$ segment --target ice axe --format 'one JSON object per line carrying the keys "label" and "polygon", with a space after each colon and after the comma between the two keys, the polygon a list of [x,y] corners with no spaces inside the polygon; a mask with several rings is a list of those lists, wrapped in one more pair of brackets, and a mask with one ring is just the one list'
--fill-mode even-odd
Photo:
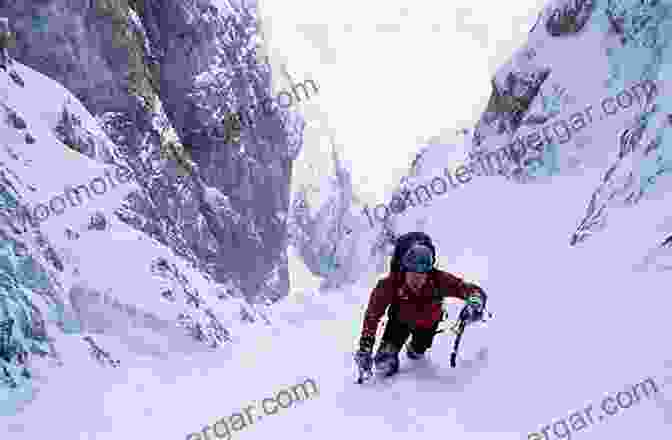
{"label": "ice axe", "polygon": [[[451,326],[450,330],[456,334],[456,338],[453,345],[453,350],[450,357],[450,364],[451,368],[456,368],[456,360],[459,347],[467,322],[465,314],[463,309],[460,313],[459,319],[455,325]],[[494,315],[488,311],[488,317],[491,319]],[[442,329],[435,332],[437,334],[445,331],[445,329]],[[482,318],[480,322],[486,322],[486,319]]]}

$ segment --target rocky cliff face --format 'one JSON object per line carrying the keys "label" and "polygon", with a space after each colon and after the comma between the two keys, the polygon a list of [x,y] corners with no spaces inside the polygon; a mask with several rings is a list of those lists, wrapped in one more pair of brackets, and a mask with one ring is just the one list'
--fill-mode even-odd
{"label": "rocky cliff face", "polygon": [[266,99],[271,91],[269,66],[259,63],[255,56],[256,21],[254,12],[232,5],[230,10],[221,10],[206,0],[93,0],[85,2],[57,0],[23,2],[0,1],[0,16],[7,17],[14,38],[10,40],[9,56],[59,82],[79,98],[115,145],[104,145],[80,127],[65,106],[59,139],[71,148],[103,163],[120,163],[132,169],[142,190],[129,197],[117,215],[126,223],[161,242],[219,282],[237,281],[250,301],[273,301],[287,294],[289,281],[286,260],[286,223],[292,162],[301,148],[302,120],[280,108],[242,133],[238,144],[222,145],[222,119],[226,113],[248,108]]}
{"label": "rocky cliff face", "polygon": [[644,201],[661,197],[669,186],[671,165],[669,131],[672,119],[665,86],[669,71],[672,7],[669,1],[621,0],[598,2],[591,0],[563,0],[551,2],[542,10],[527,42],[493,78],[493,92],[488,106],[475,128],[471,150],[471,155],[491,154],[502,145],[511,145],[515,154],[501,160],[507,163],[500,172],[520,182],[547,181],[552,175],[592,175],[595,181],[591,196],[586,198],[586,212],[569,238],[570,245],[577,245],[607,226],[607,218],[618,207],[633,207]]}

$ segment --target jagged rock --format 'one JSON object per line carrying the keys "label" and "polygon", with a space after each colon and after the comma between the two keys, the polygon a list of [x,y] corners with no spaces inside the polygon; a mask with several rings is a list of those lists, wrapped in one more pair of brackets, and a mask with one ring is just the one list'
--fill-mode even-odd
{"label": "jagged rock", "polygon": [[53,265],[54,268],[61,272],[64,270],[64,265],[61,259],[58,254],[42,233],[38,231],[36,234],[36,243],[40,251],[46,260]]}
{"label": "jagged rock", "polygon": [[[109,144],[88,133],[73,120],[59,128],[59,140],[90,158],[110,163],[119,161],[133,170],[141,190],[129,198],[117,217],[167,246],[221,283],[235,277],[248,297],[287,295],[290,275],[282,262],[286,257],[286,224],[280,220],[289,210],[290,166],[302,147],[303,120],[284,109],[258,123],[256,129],[241,131],[239,151],[222,147],[211,127],[222,123],[213,116],[235,108],[258,107],[270,91],[270,72],[253,58],[256,22],[253,9],[229,11],[178,0],[110,1],[93,0],[87,9],[63,0],[47,0],[61,14],[49,17],[49,25],[41,34],[33,31],[31,20],[18,19],[27,13],[25,1],[7,5],[3,10],[16,29],[17,41],[11,56],[59,82],[78,97],[118,148],[113,153]],[[203,195],[212,187],[230,199],[230,214],[222,217]],[[170,142],[187,147],[179,158],[167,150]],[[250,80],[259,94],[251,99],[249,95]],[[221,68],[222,74],[208,76],[213,66]],[[219,67],[215,63],[219,57],[225,62]],[[236,68],[232,69],[228,61],[235,61]]]}
{"label": "jagged rock", "polygon": [[564,4],[553,9],[546,22],[546,29],[549,34],[554,37],[569,35],[576,35],[582,30],[590,18],[595,7],[595,0],[565,0]]}
{"label": "jagged rock", "polygon": [[175,302],[176,301],[176,297],[174,293],[170,290],[166,290],[162,292],[161,291],[161,296],[171,302]]}
{"label": "jagged rock", "polygon": [[[633,207],[649,198],[662,197],[672,174],[672,158],[669,151],[669,104],[657,90],[665,88],[672,54],[669,29],[672,13],[671,5],[658,1],[616,0],[605,2],[590,0],[561,1],[542,11],[537,22],[546,24],[546,30],[535,25],[527,42],[493,77],[493,93],[486,109],[477,124],[468,153],[472,159],[485,153],[488,159],[510,160],[500,173],[518,183],[534,183],[557,174],[571,175],[581,173],[582,169],[600,169],[602,177],[586,201],[586,209],[569,239],[570,245],[577,245],[605,228],[613,207]],[[584,84],[570,74],[578,60],[557,57],[547,47],[560,48],[566,54],[581,54],[582,69],[591,69],[591,85]],[[515,146],[504,158],[494,153],[497,148]],[[600,131],[607,127],[612,131],[606,136]],[[548,39],[562,37],[550,45]]]}
{"label": "jagged rock", "polygon": [[25,87],[25,83],[23,79],[21,78],[17,72],[12,70],[9,74],[9,75],[13,82],[20,86],[21,87]]}
{"label": "jagged rock", "polygon": [[15,111],[8,111],[8,115],[9,121],[15,129],[20,130],[27,128],[27,125],[24,119],[19,116]]}
{"label": "jagged rock", "polygon": [[115,368],[120,367],[120,361],[113,359],[109,353],[98,346],[95,342],[91,336],[86,336],[82,339],[89,344],[89,352],[93,359],[97,361],[100,365],[109,365]]}
{"label": "jagged rock", "polygon": [[6,71],[8,67],[12,65],[12,60],[9,54],[8,49],[12,45],[13,41],[13,35],[10,29],[9,22],[9,18],[5,17],[0,17],[0,67]]}
{"label": "jagged rock", "polygon": [[64,144],[72,149],[89,157],[95,158],[95,150],[96,140],[94,136],[82,127],[82,122],[78,117],[69,111],[67,107],[64,107],[54,131],[57,138]]}
{"label": "jagged rock", "polygon": [[[83,129],[76,120],[62,120],[56,135],[69,147],[93,159],[109,163],[121,163],[133,170],[141,190],[126,201],[126,206],[117,214],[120,219],[166,245],[219,282],[232,278],[238,279],[247,297],[287,295],[290,277],[282,262],[286,257],[286,225],[279,219],[288,214],[291,163],[301,150],[303,122],[300,117],[283,109],[260,122],[255,129],[241,132],[240,146],[243,153],[222,147],[211,127],[222,125],[214,116],[232,109],[257,107],[270,91],[270,75],[266,66],[245,54],[254,54],[255,17],[253,9],[223,11],[194,2],[146,0],[139,2],[93,0],[87,9],[63,0],[46,0],[51,6],[63,12],[57,16],[49,15],[49,26],[35,32],[32,21],[19,18],[32,13],[24,1],[5,6],[2,10],[15,28],[17,39],[11,54],[18,61],[54,79],[73,92],[96,118],[116,148]],[[230,198],[230,215],[221,217],[203,196],[210,187]],[[210,71],[218,58],[224,59],[223,74],[210,79],[200,75]],[[262,92],[251,101],[248,91],[250,81]],[[181,152],[179,158],[172,153],[165,154],[171,141]],[[232,248],[240,249],[234,257],[228,250]],[[167,15],[160,12],[170,9],[177,13]],[[256,291],[262,283],[265,293]],[[228,90],[225,100],[220,90]],[[278,277],[271,277],[278,268]],[[230,61],[237,65],[231,70]]]}
{"label": "jagged rock", "polygon": [[549,68],[532,71],[513,71],[508,73],[503,84],[499,85],[496,80],[492,79],[492,92],[483,116],[475,130],[482,133],[485,125],[495,127],[496,134],[511,133],[519,128],[523,116],[527,111],[531,103],[538,94],[540,88],[550,73]]}

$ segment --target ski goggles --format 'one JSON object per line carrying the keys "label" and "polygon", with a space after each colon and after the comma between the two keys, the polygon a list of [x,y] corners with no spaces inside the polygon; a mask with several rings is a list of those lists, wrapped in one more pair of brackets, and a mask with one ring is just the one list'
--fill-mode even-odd
{"label": "ski goggles", "polygon": [[429,272],[433,269],[434,263],[434,255],[431,249],[424,245],[413,245],[404,255],[401,260],[401,265],[407,272],[425,273]]}

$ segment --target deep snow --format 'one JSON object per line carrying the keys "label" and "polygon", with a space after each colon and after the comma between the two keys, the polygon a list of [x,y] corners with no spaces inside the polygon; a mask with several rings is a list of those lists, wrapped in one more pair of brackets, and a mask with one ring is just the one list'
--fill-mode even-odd
{"label": "deep snow", "polygon": [[[632,257],[641,251],[627,240],[627,231],[651,229],[651,218],[642,213],[622,219],[588,245],[572,250],[564,239],[581,209],[582,179],[560,177],[554,185],[518,186],[490,177],[473,182],[430,207],[417,209],[403,219],[409,226],[422,217],[428,218],[426,229],[437,241],[443,267],[480,283],[487,290],[495,317],[483,327],[467,329],[460,358],[467,361],[452,371],[448,365],[452,337],[439,335],[431,352],[432,368],[407,374],[388,387],[360,388],[352,382],[351,353],[355,346],[368,293],[376,277],[372,276],[346,291],[321,296],[310,291],[297,292],[273,309],[273,328],[248,328],[237,343],[222,352],[175,356],[164,362],[133,356],[111,338],[103,340],[110,351],[124,360],[121,368],[79,372],[73,365],[56,373],[41,389],[40,398],[7,424],[11,439],[30,439],[48,436],[102,440],[124,438],[181,438],[266,397],[312,377],[319,386],[319,395],[232,434],[241,438],[267,438],[279,433],[297,438],[360,438],[370,435],[392,438],[422,435],[466,439],[517,439],[592,402],[597,406],[605,393],[615,393],[650,376],[663,388],[657,400],[646,401],[576,435],[594,439],[627,438],[653,433],[663,438],[669,431],[669,391],[664,388],[672,376],[665,364],[671,357],[661,338],[671,330],[665,315],[670,304],[657,286],[664,286],[665,274],[632,273]],[[57,340],[67,358],[83,347],[68,344],[68,336]],[[483,200],[507,200],[506,208]],[[458,215],[451,207],[464,206]]]}
{"label": "deep snow", "polygon": [[[585,157],[587,165],[572,175],[559,174],[529,185],[518,185],[499,177],[481,177],[397,218],[398,231],[422,229],[433,237],[439,249],[439,267],[478,283],[489,293],[489,307],[496,315],[488,324],[467,329],[457,370],[447,366],[453,338],[439,335],[430,354],[431,365],[399,377],[391,386],[359,387],[352,381],[352,359],[369,293],[379,275],[371,272],[352,287],[319,294],[315,286],[295,286],[291,296],[272,307],[269,324],[242,325],[237,321],[238,303],[219,303],[218,311],[230,317],[226,327],[232,329],[232,342],[218,351],[199,349],[190,341],[142,327],[109,325],[108,332],[95,340],[122,362],[118,369],[98,367],[89,357],[79,334],[65,334],[49,325],[64,364],[60,369],[46,362],[38,365],[36,398],[18,414],[2,419],[0,437],[20,440],[46,437],[97,440],[153,438],[181,438],[309,378],[317,382],[320,395],[234,433],[231,438],[259,439],[286,435],[295,438],[398,438],[521,439],[591,403],[597,408],[606,394],[615,394],[651,376],[662,389],[657,396],[570,436],[580,439],[670,438],[672,409],[669,387],[672,382],[672,356],[664,338],[671,333],[667,312],[672,304],[666,293],[668,274],[642,262],[669,227],[664,197],[651,197],[634,209],[614,208],[608,228],[578,246],[569,247],[569,238],[583,214],[592,189],[599,184],[605,169],[590,162],[607,151],[615,151],[615,130],[638,110],[634,109],[588,129],[596,149]],[[111,193],[43,226],[66,260],[66,266],[79,271],[63,273],[64,286],[83,285],[146,308],[167,319],[174,310],[144,295],[159,283],[148,276],[146,262],[159,255],[178,265],[182,264],[169,251],[122,224],[114,223],[106,233],[87,231],[83,225],[94,208],[113,213],[127,192]],[[34,166],[15,169],[25,181],[41,183],[37,192],[23,194],[30,202],[42,201],[73,178],[83,183],[100,174],[103,167],[76,154],[38,145],[21,152]],[[45,127],[34,127],[42,143],[58,116],[48,104],[36,109],[9,83],[1,83],[2,98]],[[587,103],[597,103],[604,95],[596,86],[605,73],[595,68],[582,77],[570,63],[554,74],[585,88],[574,93]],[[63,102],[66,93],[40,75],[18,64],[17,71],[45,102]],[[460,160],[464,152],[436,149],[426,156],[422,179],[439,174],[436,170]],[[212,299],[215,287],[189,267],[179,267]],[[76,245],[64,239],[60,231],[67,224],[83,234]],[[546,56],[562,57],[559,42],[548,43]],[[293,275],[305,270],[295,255],[291,261]],[[662,269],[665,255],[654,261]],[[10,162],[8,152],[2,150],[2,159]],[[116,316],[111,324],[126,323]],[[8,131],[0,133],[10,143]]]}

